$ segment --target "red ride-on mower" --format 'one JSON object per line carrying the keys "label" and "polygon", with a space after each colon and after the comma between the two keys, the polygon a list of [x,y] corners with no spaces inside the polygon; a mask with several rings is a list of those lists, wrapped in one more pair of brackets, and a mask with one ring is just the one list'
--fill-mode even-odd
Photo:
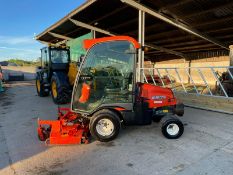
{"label": "red ride-on mower", "polygon": [[73,90],[71,105],[71,109],[60,109],[58,120],[52,121],[42,120],[38,120],[39,127],[38,132],[40,140],[49,140],[51,144],[63,144],[88,143],[88,137],[89,133],[98,140],[104,142],[110,141],[117,137],[122,123],[126,125],[144,125],[151,124],[153,120],[161,122],[161,129],[164,136],[170,139],[178,139],[183,133],[184,128],[182,123],[176,116],[182,116],[184,112],[184,108],[183,104],[178,103],[171,89],[159,87],[154,85],[144,83],[136,82],[136,69],[137,51],[140,47],[137,41],[130,37],[124,36],[117,36],[115,37],[107,37],[98,39],[84,40],[84,48],[88,49],[87,54],[82,62]]}

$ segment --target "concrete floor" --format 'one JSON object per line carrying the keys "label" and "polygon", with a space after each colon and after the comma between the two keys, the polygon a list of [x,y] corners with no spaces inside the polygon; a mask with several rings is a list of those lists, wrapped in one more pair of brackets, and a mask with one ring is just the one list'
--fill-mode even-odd
{"label": "concrete floor", "polygon": [[57,108],[52,102],[51,97],[39,98],[36,94],[35,88],[32,83],[28,82],[20,83],[11,84],[5,94],[0,94],[0,174],[5,175],[12,174],[25,175],[29,174],[50,175],[73,174],[82,175],[130,175],[145,174],[162,175],[166,174],[191,175],[197,174],[206,175],[232,174],[233,170],[233,116],[229,115],[190,108],[185,108],[185,114],[182,120],[185,124],[185,130],[183,136],[177,140],[169,140],[163,137],[160,131],[159,125],[155,123],[149,126],[137,126],[123,127],[118,138],[112,142],[106,143],[102,143],[95,141],[87,145],[51,146],[47,146],[42,142],[37,139],[37,118],[48,119],[56,119],[56,114]]}

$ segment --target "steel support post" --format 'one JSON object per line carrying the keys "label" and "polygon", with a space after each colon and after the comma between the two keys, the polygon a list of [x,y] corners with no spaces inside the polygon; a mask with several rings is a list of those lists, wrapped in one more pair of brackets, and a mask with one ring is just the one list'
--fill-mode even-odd
{"label": "steel support post", "polygon": [[94,30],[90,31],[92,32],[92,36],[94,40],[96,37],[96,31]]}
{"label": "steel support post", "polygon": [[[233,45],[231,45],[229,46],[230,50],[229,56],[230,60],[230,66],[233,66]],[[233,75],[233,68],[230,68],[229,70],[232,75]]]}
{"label": "steel support post", "polygon": [[138,68],[137,73],[138,71],[137,81],[140,82],[144,82],[143,72],[144,64],[144,50],[143,48],[145,44],[145,12],[141,10],[139,10],[138,31],[138,40],[141,46],[141,47],[138,52]]}
{"label": "steel support post", "polygon": [[230,61],[230,66],[233,66],[233,45],[231,45],[229,46],[230,50],[230,55],[229,53]]}

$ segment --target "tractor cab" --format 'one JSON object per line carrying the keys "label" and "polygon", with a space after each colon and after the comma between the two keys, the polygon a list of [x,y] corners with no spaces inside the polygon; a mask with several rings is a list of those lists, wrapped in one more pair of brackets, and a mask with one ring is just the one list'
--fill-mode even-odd
{"label": "tractor cab", "polygon": [[45,47],[41,49],[41,61],[40,59],[41,64],[38,68],[37,72],[36,81],[36,85],[38,96],[43,97],[47,96],[51,93],[54,103],[59,104],[64,104],[70,102],[70,99],[73,85],[74,81],[77,71],[77,67],[76,63],[71,63],[70,57],[70,53],[69,48],[64,47],[60,47],[48,46],[50,47]]}
{"label": "tractor cab", "polygon": [[41,49],[41,58],[40,63],[41,61],[41,67],[39,68],[46,70],[48,75],[48,77],[52,77],[52,72],[57,71],[62,71],[67,72],[69,68],[70,58],[70,53],[69,49],[65,48],[60,48],[49,46],[50,47],[45,47]]}

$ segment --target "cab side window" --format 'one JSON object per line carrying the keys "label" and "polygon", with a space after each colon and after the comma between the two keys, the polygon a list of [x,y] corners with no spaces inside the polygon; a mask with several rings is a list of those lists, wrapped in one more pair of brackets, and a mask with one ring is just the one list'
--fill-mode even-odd
{"label": "cab side window", "polygon": [[47,66],[48,64],[48,48],[43,48],[41,51],[42,67],[43,67],[43,68]]}

